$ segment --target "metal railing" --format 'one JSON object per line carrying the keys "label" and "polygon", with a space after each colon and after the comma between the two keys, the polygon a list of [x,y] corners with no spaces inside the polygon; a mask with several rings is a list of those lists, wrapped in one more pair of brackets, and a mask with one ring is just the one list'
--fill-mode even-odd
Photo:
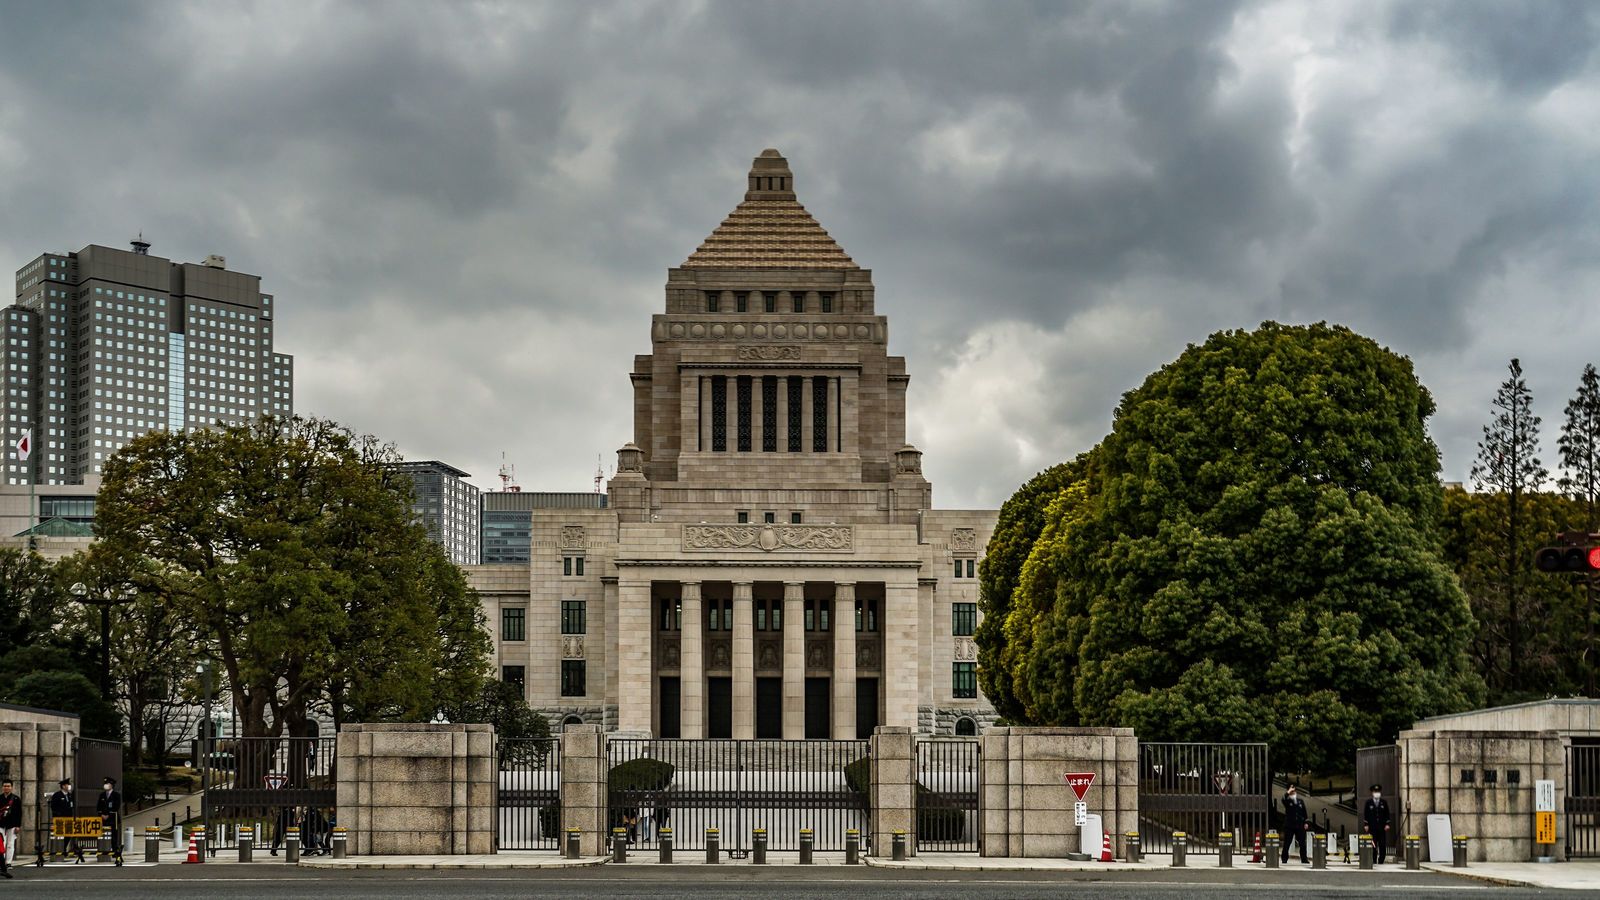
{"label": "metal railing", "polygon": [[1271,801],[1267,746],[1263,743],[1231,744],[1181,743],[1141,743],[1139,749],[1139,816],[1142,847],[1147,852],[1170,852],[1172,832],[1186,832],[1189,855],[1217,853],[1217,835],[1227,830],[1235,834],[1236,846],[1249,846],[1257,832],[1266,832]]}
{"label": "metal railing", "polygon": [[560,850],[561,815],[560,796],[559,739],[501,739],[498,746],[496,836],[497,848],[503,850]]}
{"label": "metal railing", "polygon": [[253,737],[211,739],[204,740],[199,764],[211,767],[210,785],[202,801],[202,818],[208,834],[207,849],[218,850],[236,846],[238,826],[246,824],[267,830],[255,832],[257,846],[281,844],[287,827],[299,827],[307,849],[321,847],[335,821],[336,765],[335,737],[323,738]]}
{"label": "metal railing", "polygon": [[1566,821],[1566,850],[1568,858],[1600,858],[1600,744],[1575,744],[1567,749],[1567,779],[1565,803]]}
{"label": "metal railing", "polygon": [[916,829],[917,850],[949,852],[978,852],[981,848],[978,794],[980,746],[976,739],[925,739],[917,742]]}

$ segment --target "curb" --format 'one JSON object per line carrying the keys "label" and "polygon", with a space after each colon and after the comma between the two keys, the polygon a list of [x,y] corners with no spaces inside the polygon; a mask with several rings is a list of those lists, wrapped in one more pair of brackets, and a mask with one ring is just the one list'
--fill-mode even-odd
{"label": "curb", "polygon": [[308,861],[303,859],[296,867],[329,871],[389,870],[501,870],[582,868],[604,865],[610,861],[609,857],[595,857],[576,860],[495,861],[430,862],[377,861],[383,859],[367,857],[353,864],[346,862],[338,864],[331,860]]}

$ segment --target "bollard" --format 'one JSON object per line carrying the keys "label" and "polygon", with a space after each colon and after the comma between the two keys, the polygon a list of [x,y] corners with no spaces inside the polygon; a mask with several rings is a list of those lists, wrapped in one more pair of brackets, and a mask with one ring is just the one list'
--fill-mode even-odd
{"label": "bollard", "polygon": [[1269,830],[1265,840],[1264,860],[1267,868],[1275,869],[1280,867],[1281,837],[1278,832]]}
{"label": "bollard", "polygon": [[1185,832],[1177,831],[1172,833],[1172,867],[1186,867],[1187,836]]}
{"label": "bollard", "polygon": [[846,832],[845,855],[845,861],[847,865],[859,865],[860,841],[860,835],[858,830],[850,829]]}
{"label": "bollard", "polygon": [[627,834],[625,827],[614,827],[612,831],[611,843],[612,849],[612,863],[626,863]]}
{"label": "bollard", "polygon": [[896,861],[905,861],[906,857],[906,838],[904,830],[894,830],[892,838],[892,859]]}
{"label": "bollard", "polygon": [[663,864],[669,864],[673,862],[673,830],[669,827],[661,827],[658,831],[659,862]]}
{"label": "bollard", "polygon": [[158,863],[160,857],[161,839],[159,826],[146,826],[145,831],[145,863]]}
{"label": "bollard", "polygon": [[204,826],[198,826],[191,833],[195,844],[198,856],[196,860],[200,863],[205,863],[207,852],[207,835]]}
{"label": "bollard", "polygon": [[187,848],[183,827],[177,825],[175,814],[173,814],[172,834],[174,847],[175,852],[184,853]]}
{"label": "bollard", "polygon": [[244,825],[238,829],[238,853],[239,863],[252,863],[254,834],[252,826]]}
{"label": "bollard", "polygon": [[812,829],[801,829],[799,833],[799,864],[804,865],[809,865],[813,863],[813,851],[814,837]]}
{"label": "bollard", "polygon": [[1313,869],[1327,869],[1327,841],[1317,839],[1312,841],[1313,845],[1312,862]]}
{"label": "bollard", "polygon": [[766,864],[767,834],[766,830],[762,828],[753,829],[752,840],[753,864],[760,865]]}
{"label": "bollard", "polygon": [[566,842],[565,855],[567,859],[578,859],[580,854],[581,829],[575,827],[567,829],[566,836]]}
{"label": "bollard", "polygon": [[1405,866],[1407,870],[1420,870],[1421,837],[1414,835],[1408,835],[1405,839]]}
{"label": "bollard", "polygon": [[1130,831],[1125,834],[1125,851],[1126,861],[1130,863],[1138,863],[1142,861],[1141,841],[1140,834],[1136,831]]}
{"label": "bollard", "polygon": [[1374,849],[1371,834],[1362,834],[1359,839],[1358,855],[1359,859],[1359,868],[1363,870],[1371,870],[1374,866]]}
{"label": "bollard", "polygon": [[114,838],[111,829],[103,826],[100,836],[97,842],[95,853],[99,861],[103,862],[111,853]]}
{"label": "bollard", "polygon": [[1467,858],[1468,836],[1463,834],[1453,835],[1452,843],[1453,857],[1452,866],[1459,868],[1467,867]]}
{"label": "bollard", "polygon": [[707,864],[720,864],[720,834],[717,828],[707,828],[705,834],[706,860]]}
{"label": "bollard", "polygon": [[289,826],[285,832],[285,862],[290,865],[298,865],[300,852],[300,832],[298,826]]}
{"label": "bollard", "polygon": [[331,846],[331,854],[333,859],[342,859],[346,858],[347,852],[347,841],[348,833],[346,828],[342,827],[335,827],[332,829]]}
{"label": "bollard", "polygon": [[1231,832],[1221,832],[1218,836],[1218,865],[1222,868],[1232,868],[1233,835]]}

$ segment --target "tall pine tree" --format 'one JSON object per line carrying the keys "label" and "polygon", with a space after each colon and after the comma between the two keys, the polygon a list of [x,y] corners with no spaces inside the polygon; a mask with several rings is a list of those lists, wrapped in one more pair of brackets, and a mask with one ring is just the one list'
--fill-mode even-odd
{"label": "tall pine tree", "polygon": [[[1558,443],[1561,455],[1563,473],[1558,483],[1562,491],[1580,503],[1584,509],[1584,528],[1593,535],[1597,528],[1597,507],[1600,503],[1600,377],[1593,364],[1584,367],[1577,393],[1564,409],[1566,418]],[[1584,580],[1585,600],[1585,625],[1582,664],[1587,695],[1593,697],[1596,693],[1595,664],[1595,586],[1592,577]]]}

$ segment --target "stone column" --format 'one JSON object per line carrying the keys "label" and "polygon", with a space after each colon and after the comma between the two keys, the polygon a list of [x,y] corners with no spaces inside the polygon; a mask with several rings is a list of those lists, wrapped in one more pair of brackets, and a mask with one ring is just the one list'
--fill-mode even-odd
{"label": "stone column", "polygon": [[886,596],[880,630],[883,636],[882,671],[884,690],[883,724],[916,728],[918,724],[919,675],[917,606],[918,602],[918,588],[915,580],[908,582],[891,582],[886,585]]}
{"label": "stone column", "polygon": [[833,628],[832,708],[831,713],[833,738],[837,740],[856,740],[856,680],[855,583],[842,582],[835,585]]}
{"label": "stone column", "polygon": [[879,726],[870,740],[871,775],[869,815],[872,855],[888,857],[891,853],[894,831],[899,830],[906,832],[906,853],[915,856],[916,840],[915,786],[917,757],[914,730],[906,727]]}
{"label": "stone column", "polygon": [[859,418],[860,376],[856,373],[850,373],[841,378],[840,385],[843,399],[841,406],[839,427],[843,435],[843,452],[853,455],[860,454],[860,429]]}
{"label": "stone column", "polygon": [[696,400],[700,439],[697,450],[701,452],[710,452],[712,448],[712,432],[711,387],[710,378],[706,376],[699,376],[697,380],[699,391]]}
{"label": "stone column", "polygon": [[813,453],[813,427],[814,423],[813,406],[814,397],[811,377],[803,377],[801,383],[802,387],[801,396],[802,409],[801,416],[801,430],[802,434],[801,449],[803,453]]}
{"label": "stone column", "polygon": [[840,426],[839,401],[840,379],[831,376],[826,379],[827,389],[827,452],[837,452],[840,445],[839,430]]}
{"label": "stone column", "polygon": [[777,452],[788,452],[788,376],[779,374],[776,411],[777,419]]}
{"label": "stone column", "polygon": [[704,733],[704,688],[705,684],[702,629],[703,624],[701,582],[683,582],[682,587],[680,654],[681,735],[685,739],[701,739]]}
{"label": "stone column", "polygon": [[608,771],[605,737],[600,725],[568,726],[559,737],[561,834],[559,839],[564,845],[566,829],[577,828],[580,832],[579,852],[582,856],[595,857],[604,855],[606,829],[608,820]]}
{"label": "stone column", "polygon": [[734,739],[754,739],[754,658],[752,597],[753,585],[749,582],[735,582],[733,586],[732,685],[732,735]]}
{"label": "stone column", "polygon": [[353,723],[344,725],[336,739],[337,765],[336,799],[341,823],[350,830],[354,855],[478,855],[495,853],[497,774],[494,727],[484,724]]}
{"label": "stone column", "polygon": [[618,727],[621,731],[653,734],[653,698],[651,590],[649,581],[620,581],[618,593],[617,642],[618,652],[619,704]]}
{"label": "stone column", "polygon": [[725,426],[725,451],[730,453],[737,452],[738,421],[737,416],[737,378],[733,375],[725,375],[724,380],[725,389],[723,407]]}
{"label": "stone column", "polygon": [[758,373],[750,375],[751,383],[751,452],[761,453],[763,448],[762,439],[764,422],[763,387],[763,377]]}
{"label": "stone column", "polygon": [[783,604],[783,737],[787,740],[805,739],[805,647],[803,622],[804,582],[785,582]]}

